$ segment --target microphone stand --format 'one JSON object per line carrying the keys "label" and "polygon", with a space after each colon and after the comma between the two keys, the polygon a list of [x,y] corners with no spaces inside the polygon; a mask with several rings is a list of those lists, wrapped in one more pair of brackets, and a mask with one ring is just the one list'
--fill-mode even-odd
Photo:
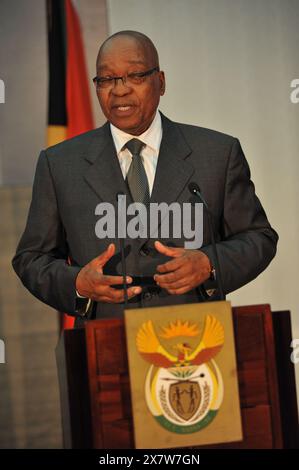
{"label": "microphone stand", "polygon": [[199,186],[195,183],[190,183],[188,187],[191,193],[198,197],[203,204],[206,210],[211,237],[212,245],[214,260],[214,265],[216,273],[216,279],[218,286],[221,300],[225,300],[225,295],[224,295],[222,279],[220,265],[217,248],[215,240],[215,236],[213,224],[212,215],[209,209],[208,205],[202,195]]}

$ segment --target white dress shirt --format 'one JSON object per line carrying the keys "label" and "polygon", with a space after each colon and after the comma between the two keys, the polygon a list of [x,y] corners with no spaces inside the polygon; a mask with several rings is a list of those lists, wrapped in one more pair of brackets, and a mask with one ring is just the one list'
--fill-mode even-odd
{"label": "white dress shirt", "polygon": [[119,129],[110,123],[110,127],[117,154],[124,179],[126,178],[132,159],[131,152],[126,148],[122,150],[126,143],[133,138],[138,138],[147,145],[141,150],[141,155],[148,180],[150,195],[152,192],[158,159],[158,158],[162,136],[162,125],[160,113],[157,110],[154,120],[148,129],[142,134],[138,136],[130,135]]}

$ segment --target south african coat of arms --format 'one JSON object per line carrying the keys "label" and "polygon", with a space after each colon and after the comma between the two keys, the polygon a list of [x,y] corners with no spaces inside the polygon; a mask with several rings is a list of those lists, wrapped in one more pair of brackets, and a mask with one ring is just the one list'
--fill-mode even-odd
{"label": "south african coat of arms", "polygon": [[[145,379],[145,397],[148,408],[159,424],[171,432],[182,434],[194,433],[209,425],[217,414],[223,399],[223,382],[220,370],[214,359],[221,349],[224,343],[224,329],[220,321],[211,315],[206,315],[203,329],[201,333],[198,324],[179,320],[171,322],[157,333],[151,320],[142,324],[137,333],[136,342],[137,348],[143,359],[151,364]],[[189,344],[192,340],[193,347]]]}

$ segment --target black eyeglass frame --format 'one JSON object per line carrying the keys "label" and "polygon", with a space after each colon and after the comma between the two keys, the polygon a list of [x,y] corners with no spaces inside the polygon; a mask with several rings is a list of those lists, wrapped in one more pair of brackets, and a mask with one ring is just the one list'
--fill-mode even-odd
{"label": "black eyeglass frame", "polygon": [[105,88],[105,84],[109,85],[113,83],[114,80],[114,86],[116,86],[118,80],[122,81],[123,85],[125,85],[128,77],[131,78],[139,78],[141,79],[146,77],[149,76],[155,72],[159,72],[160,70],[159,66],[157,66],[149,70],[142,72],[138,72],[127,74],[123,76],[113,77],[101,77],[95,76],[92,80],[96,87],[97,88]]}

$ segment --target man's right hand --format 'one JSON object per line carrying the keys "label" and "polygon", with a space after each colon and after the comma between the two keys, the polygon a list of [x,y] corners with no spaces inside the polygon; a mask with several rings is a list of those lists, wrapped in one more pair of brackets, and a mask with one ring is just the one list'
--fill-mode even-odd
{"label": "man's right hand", "polygon": [[[100,255],[92,260],[81,269],[76,279],[76,291],[82,296],[99,302],[114,303],[120,303],[124,301],[124,289],[116,289],[110,286],[123,284],[123,277],[119,276],[103,275],[103,268],[115,252],[115,244],[110,244],[106,250]],[[127,288],[128,299],[129,299],[141,293],[142,289],[138,286],[136,286]],[[127,276],[126,280],[129,285],[132,281],[132,277]]]}

